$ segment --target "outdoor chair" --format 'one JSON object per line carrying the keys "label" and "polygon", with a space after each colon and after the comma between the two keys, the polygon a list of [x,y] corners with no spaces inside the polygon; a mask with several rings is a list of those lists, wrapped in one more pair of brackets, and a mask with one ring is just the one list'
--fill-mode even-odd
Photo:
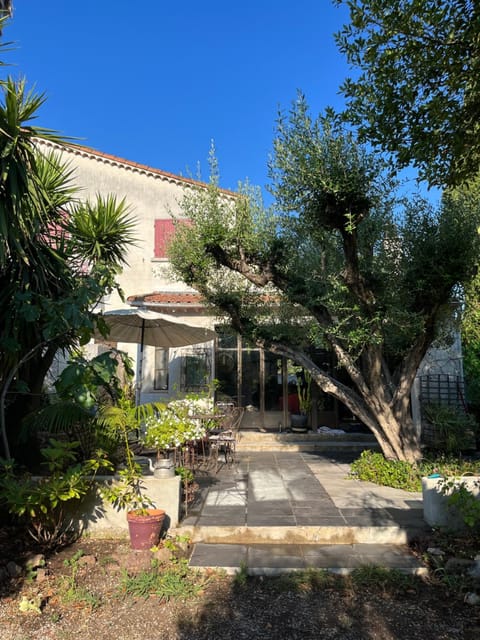
{"label": "outdoor chair", "polygon": [[230,412],[225,414],[220,423],[220,429],[219,433],[210,435],[209,440],[210,453],[209,458],[209,468],[213,468],[216,474],[219,471],[221,464],[232,466],[236,460],[236,446],[239,435],[239,429],[244,412],[244,408],[234,407]]}

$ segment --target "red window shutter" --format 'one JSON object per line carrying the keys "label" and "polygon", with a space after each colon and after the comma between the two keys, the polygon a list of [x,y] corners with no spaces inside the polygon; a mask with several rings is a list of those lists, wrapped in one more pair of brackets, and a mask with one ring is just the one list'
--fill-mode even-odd
{"label": "red window shutter", "polygon": [[155,222],[154,249],[154,258],[166,258],[166,248],[169,241],[174,232],[174,222],[170,219],[157,219]]}
{"label": "red window shutter", "polygon": [[[175,222],[171,219],[156,219],[155,222],[154,249],[154,258],[166,258],[166,250],[168,243],[172,237],[175,230]],[[191,224],[190,219],[183,219],[178,221],[178,224]]]}

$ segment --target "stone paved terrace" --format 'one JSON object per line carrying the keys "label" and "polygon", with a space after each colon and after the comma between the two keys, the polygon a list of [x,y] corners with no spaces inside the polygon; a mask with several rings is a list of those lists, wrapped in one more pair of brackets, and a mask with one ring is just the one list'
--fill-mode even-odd
{"label": "stone paved terrace", "polygon": [[265,573],[310,567],[324,568],[344,572],[363,564],[375,564],[418,572],[423,568],[410,553],[407,546],[408,540],[427,528],[424,521],[421,494],[413,494],[348,478],[350,463],[358,454],[345,452],[327,455],[316,452],[272,451],[240,451],[235,465],[222,465],[217,473],[199,471],[196,476],[201,488],[197,499],[182,522],[178,531],[189,535],[195,545],[190,565],[200,567],[222,567],[233,572],[246,565],[250,573]]}

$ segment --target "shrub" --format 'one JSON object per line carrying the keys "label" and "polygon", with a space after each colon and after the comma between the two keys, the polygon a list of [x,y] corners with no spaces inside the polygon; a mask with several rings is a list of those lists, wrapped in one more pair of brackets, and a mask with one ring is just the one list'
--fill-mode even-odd
{"label": "shrub", "polygon": [[424,428],[424,438],[428,447],[434,450],[442,451],[448,454],[456,454],[469,449],[474,449],[476,444],[476,434],[478,426],[474,417],[455,407],[437,404],[428,404],[423,409],[424,414],[427,424]]}
{"label": "shrub", "polygon": [[416,466],[403,461],[386,460],[382,453],[365,450],[351,465],[351,476],[364,481],[369,481],[380,485],[398,488],[408,491],[421,491],[421,478],[436,472],[443,477],[460,476],[467,474],[480,474],[480,462],[475,462],[452,456],[442,456],[423,460]]}
{"label": "shrub", "polygon": [[110,468],[110,463],[100,456],[83,462],[75,462],[78,442],[68,443],[52,439],[48,447],[41,450],[48,472],[47,476],[35,478],[29,474],[17,475],[13,462],[1,461],[0,490],[0,501],[5,505],[9,512],[24,521],[31,536],[44,547],[50,549],[69,543],[73,534],[69,512],[71,504],[82,500],[91,488],[95,475],[100,468]]}
{"label": "shrub", "polygon": [[418,468],[404,461],[387,460],[381,453],[365,450],[360,456],[351,466],[351,473],[356,477],[362,480],[373,482],[380,485],[403,489],[409,491],[417,491],[421,490],[421,475]]}
{"label": "shrub", "polygon": [[[456,510],[462,519],[465,525],[473,530],[480,528],[480,498],[475,495],[472,490],[468,487],[463,478],[444,478],[442,484],[442,492],[448,496],[448,505]],[[474,481],[474,485],[478,491],[480,487],[480,481]]]}

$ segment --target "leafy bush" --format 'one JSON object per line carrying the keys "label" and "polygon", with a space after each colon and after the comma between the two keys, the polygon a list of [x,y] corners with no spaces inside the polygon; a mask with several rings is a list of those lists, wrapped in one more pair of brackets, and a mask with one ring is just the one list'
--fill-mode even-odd
{"label": "leafy bush", "polygon": [[362,480],[372,482],[380,485],[403,489],[409,491],[417,491],[421,490],[421,475],[418,469],[407,462],[401,461],[388,460],[380,453],[367,450],[361,453],[360,458],[353,462],[351,466],[351,474]]}
{"label": "leafy bush", "polygon": [[[467,527],[474,529],[480,528],[480,500],[462,478],[445,478],[442,483],[442,491],[449,497],[447,499],[449,507],[453,507],[458,513]],[[480,487],[480,481],[474,481],[474,485],[478,491]]]}
{"label": "leafy bush", "polygon": [[469,449],[474,449],[476,444],[476,433],[478,429],[477,423],[474,417],[455,407],[437,404],[429,404],[424,407],[423,410],[427,424],[424,430],[426,435],[426,443],[429,448],[449,454],[456,454]]}
{"label": "leafy bush", "polygon": [[386,460],[382,453],[366,450],[351,464],[351,475],[363,481],[369,481],[381,485],[402,489],[406,491],[421,491],[421,478],[436,473],[444,477],[459,476],[466,474],[480,474],[480,462],[474,462],[451,456],[443,456],[423,460],[416,466],[403,461]]}
{"label": "leafy bush", "polygon": [[73,357],[54,383],[56,394],[49,396],[49,402],[39,410],[31,414],[24,422],[24,428],[28,437],[32,434],[41,439],[42,434],[46,434],[46,442],[50,436],[79,441],[82,458],[86,460],[94,454],[95,450],[100,448],[108,453],[110,459],[114,460],[119,446],[119,433],[111,429],[102,421],[98,420],[98,407],[116,404],[126,397],[130,390],[129,385],[123,385],[118,376],[118,370],[124,371],[126,379],[130,380],[133,373],[129,356],[113,348],[89,360],[79,355]]}
{"label": "leafy bush", "polygon": [[48,472],[45,476],[36,478],[28,474],[18,475],[13,462],[1,461],[2,473],[0,477],[0,502],[4,504],[9,512],[25,522],[29,533],[38,543],[47,548],[54,548],[69,542],[72,536],[72,521],[69,513],[71,504],[82,500],[91,488],[95,476],[100,468],[110,468],[110,463],[100,455],[83,462],[76,462],[76,449],[80,446],[78,442],[68,443],[52,439],[48,447],[41,450]]}

